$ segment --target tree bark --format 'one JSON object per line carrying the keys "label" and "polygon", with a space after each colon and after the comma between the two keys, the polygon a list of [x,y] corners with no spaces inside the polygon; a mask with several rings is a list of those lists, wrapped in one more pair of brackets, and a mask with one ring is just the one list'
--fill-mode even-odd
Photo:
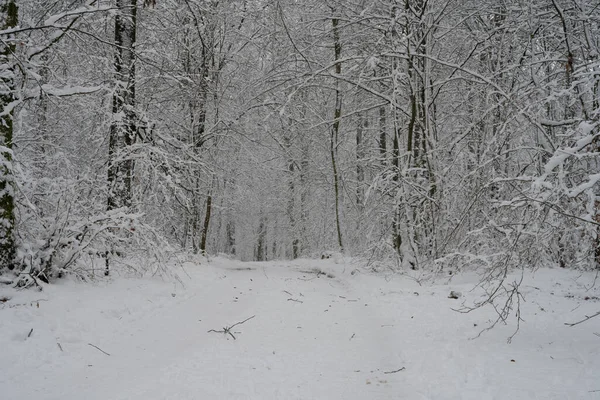
{"label": "tree bark", "polygon": [[331,129],[330,144],[330,153],[333,172],[334,184],[335,206],[335,210],[337,234],[337,238],[339,247],[342,253],[344,249],[340,222],[340,201],[339,178],[336,159],[338,142],[339,131],[342,109],[342,96],[340,86],[340,80],[336,78],[341,74],[341,51],[342,49],[338,25],[340,21],[336,18],[332,18],[332,26],[334,43],[335,71],[336,76],[335,91],[335,103],[333,124]]}
{"label": "tree bark", "polygon": [[137,0],[117,0],[116,4],[118,11],[115,18],[115,46],[116,50],[114,66],[115,70],[115,87],[113,95],[112,113],[113,121],[110,128],[108,180],[109,185],[108,204],[108,210],[124,207],[132,207],[132,185],[134,162],[127,153],[128,147],[134,144],[137,131],[137,122],[135,110],[135,60]]}
{"label": "tree bark", "polygon": [[365,158],[364,129],[368,127],[368,119],[361,113],[358,118],[356,130],[356,163],[357,185],[357,208],[361,214],[364,210],[364,204],[365,192],[364,188],[365,174],[364,164]]}
{"label": "tree bark", "polygon": [[[0,120],[0,272],[4,266],[11,270],[15,268],[16,245],[15,238],[15,230],[14,172],[12,167],[13,123],[13,113],[12,108],[16,100],[14,79],[16,70],[13,60],[13,54],[15,50],[14,36],[10,35],[0,43],[0,65],[3,71],[0,81],[0,105],[2,113]],[[3,30],[16,27],[18,23],[18,8],[14,0],[5,0],[0,5],[0,22]]]}
{"label": "tree bark", "polygon": [[300,255],[309,248],[308,230],[309,212],[308,200],[309,188],[309,184],[310,146],[308,136],[306,132],[302,132],[302,153],[300,165],[300,174],[299,178],[300,182],[300,218],[301,228],[299,249]]}
{"label": "tree bark", "polygon": [[257,244],[255,252],[255,261],[267,261],[267,245],[266,241],[267,231],[267,220],[265,216],[261,216],[259,220],[258,236],[257,240]]}
{"label": "tree bark", "polygon": [[387,135],[387,126],[386,111],[385,106],[380,106],[379,109],[379,150],[382,164],[384,167],[387,163],[387,139],[386,141]]}
{"label": "tree bark", "polygon": [[[296,170],[296,164],[292,154],[291,141],[289,132],[283,132],[283,140],[287,155],[287,169],[289,173],[288,180],[288,195],[286,212],[289,220],[289,232],[292,240],[291,241],[292,248],[291,249],[291,258],[295,259],[299,257],[299,246],[300,242],[298,238],[296,215],[295,216],[296,190],[295,180]],[[292,124],[290,119],[287,128],[288,130],[292,129]]]}
{"label": "tree bark", "polygon": [[204,222],[202,231],[201,235],[200,248],[200,252],[204,254],[206,253],[206,244],[208,231],[210,223],[211,214],[212,208],[212,194],[209,193],[206,200],[206,206]]}

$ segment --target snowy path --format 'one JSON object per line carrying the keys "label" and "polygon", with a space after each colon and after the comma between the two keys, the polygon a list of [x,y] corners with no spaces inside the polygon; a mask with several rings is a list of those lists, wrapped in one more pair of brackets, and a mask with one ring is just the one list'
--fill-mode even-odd
{"label": "snowy path", "polygon": [[[51,287],[44,293],[19,292],[0,309],[0,399],[122,400],[153,399],[568,399],[600,399],[600,336],[600,318],[570,329],[562,324],[600,308],[597,287],[587,291],[575,281],[586,279],[559,269],[538,272],[535,287],[530,287],[524,307],[526,323],[510,345],[505,341],[515,327],[501,327],[470,341],[493,315],[492,310],[482,310],[463,316],[450,310],[461,302],[446,298],[450,290],[460,290],[473,300],[477,294],[467,293],[474,280],[464,276],[461,283],[420,286],[405,278],[386,279],[363,274],[349,275],[352,269],[329,260],[270,263],[243,263],[218,259],[211,264],[187,268],[193,278],[185,286],[142,280],[125,280],[94,286],[69,283]],[[211,329],[220,329],[255,315],[253,319],[232,329],[237,340],[219,333],[207,333]],[[314,267],[333,273],[333,277],[304,272]],[[97,346],[111,355],[107,356],[87,343]]]}

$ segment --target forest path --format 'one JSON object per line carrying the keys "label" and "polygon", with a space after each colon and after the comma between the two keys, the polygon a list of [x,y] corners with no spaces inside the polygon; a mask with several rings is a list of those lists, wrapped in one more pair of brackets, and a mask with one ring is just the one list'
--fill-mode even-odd
{"label": "forest path", "polygon": [[[0,323],[5,315],[9,343],[8,360],[0,362],[1,399],[132,399],[506,399],[599,399],[600,357],[600,322],[593,320],[576,328],[567,328],[561,323],[599,304],[579,300],[582,287],[560,275],[565,271],[549,272],[536,280],[536,288],[529,287],[528,320],[510,345],[505,342],[515,326],[501,327],[470,341],[495,314],[489,308],[465,315],[450,310],[462,302],[447,297],[450,290],[460,290],[469,301],[478,297],[477,292],[469,292],[475,277],[461,276],[450,284],[428,284],[420,287],[415,281],[396,276],[391,279],[360,273],[351,276],[352,267],[331,260],[258,263],[245,263],[217,258],[209,265],[187,266],[191,279],[185,279],[186,287],[147,280],[123,280],[96,286],[66,284],[49,288],[40,307],[22,306],[0,309]],[[226,327],[253,317],[232,329],[235,340],[230,335],[207,331]],[[35,332],[26,338],[29,325]],[[580,306],[575,315],[569,311]]]}

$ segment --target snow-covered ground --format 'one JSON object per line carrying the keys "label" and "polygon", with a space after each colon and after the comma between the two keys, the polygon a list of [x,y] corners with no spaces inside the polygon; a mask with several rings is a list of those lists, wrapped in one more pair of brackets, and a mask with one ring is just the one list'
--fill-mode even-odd
{"label": "snow-covered ground", "polygon": [[[600,316],[573,327],[565,326],[600,310],[600,281],[593,288],[594,275],[556,269],[543,269],[527,275],[522,287],[526,301],[522,306],[523,324],[510,345],[506,340],[514,331],[516,325],[500,325],[476,339],[472,339],[496,317],[492,308],[485,308],[464,315],[451,310],[480,298],[481,291],[471,290],[478,277],[467,274],[420,284],[404,275],[374,275],[362,271],[351,274],[359,266],[333,260],[309,260],[251,263],[219,259],[199,265],[185,264],[190,277],[181,274],[184,284],[147,279],[118,279],[87,284],[65,281],[45,288],[43,292],[0,289],[0,296],[11,299],[0,304],[0,400],[226,399],[545,399],[600,399]],[[252,317],[231,329],[232,335],[216,332]],[[460,299],[447,298],[451,289],[463,293]],[[316,275],[315,268],[330,274]]]}

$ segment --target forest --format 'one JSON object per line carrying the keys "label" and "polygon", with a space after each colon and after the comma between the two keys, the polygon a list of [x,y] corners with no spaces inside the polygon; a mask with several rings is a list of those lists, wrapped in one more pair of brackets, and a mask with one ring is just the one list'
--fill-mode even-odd
{"label": "forest", "polygon": [[500,279],[509,268],[551,266],[597,270],[600,260],[600,145],[600,3],[588,0],[236,0],[0,0],[0,280],[23,287],[51,281],[68,274],[84,277],[94,268],[109,274],[111,267],[162,273],[170,259],[181,253],[223,255],[245,261],[326,257],[333,252],[364,258],[375,269],[382,265],[401,270],[481,269]]}
{"label": "forest", "polygon": [[0,0],[0,399],[5,400],[196,400],[200,399],[279,400],[531,400],[600,399],[600,0]]}

